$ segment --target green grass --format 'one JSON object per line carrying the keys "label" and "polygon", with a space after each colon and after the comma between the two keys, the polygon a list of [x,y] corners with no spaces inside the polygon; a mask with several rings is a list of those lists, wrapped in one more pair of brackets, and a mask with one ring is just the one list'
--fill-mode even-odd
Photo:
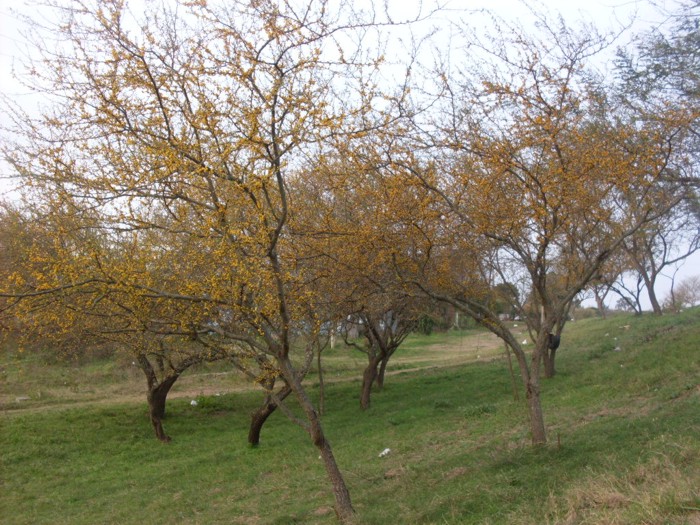
{"label": "green grass", "polygon": [[[550,443],[546,447],[531,448],[523,398],[514,401],[505,360],[409,372],[388,378],[384,392],[374,393],[370,411],[358,409],[359,379],[328,384],[324,425],[348,484],[360,524],[534,524],[545,523],[696,524],[700,522],[700,323],[700,309],[676,316],[635,318],[626,316],[578,321],[567,326],[559,352],[557,377],[543,382],[543,402]],[[305,433],[277,412],[263,430],[260,448],[246,447],[248,416],[260,400],[260,394],[250,392],[206,397],[194,408],[186,398],[171,401],[165,427],[175,440],[166,446],[153,439],[143,403],[99,404],[69,408],[50,405],[7,411],[0,416],[0,522],[8,524],[182,523],[187,524],[334,524],[331,494],[321,462]],[[419,359],[427,344],[447,344],[459,336],[415,336],[401,353],[412,360]],[[357,374],[351,358],[336,349],[327,355],[328,376]],[[101,363],[85,373],[99,375],[112,364]],[[385,459],[377,456],[387,446],[392,451]],[[319,395],[310,376],[310,393]]]}

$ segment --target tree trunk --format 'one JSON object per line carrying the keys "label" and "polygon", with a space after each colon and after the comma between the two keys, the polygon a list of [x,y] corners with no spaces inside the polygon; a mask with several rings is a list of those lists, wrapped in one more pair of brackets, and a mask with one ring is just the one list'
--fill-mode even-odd
{"label": "tree trunk", "polygon": [[539,380],[533,375],[527,385],[526,395],[527,399],[531,426],[532,441],[533,445],[542,445],[547,443],[543,414],[541,406]]}
{"label": "tree trunk", "polygon": [[553,378],[556,372],[555,367],[555,359],[556,349],[546,349],[543,355],[544,367],[544,374],[545,378]]}
{"label": "tree trunk", "polygon": [[171,388],[180,375],[175,375],[168,377],[157,385],[150,388],[147,394],[147,399],[149,407],[149,415],[157,438],[163,442],[170,442],[171,438],[166,434],[163,428],[162,420],[165,416],[165,409],[167,396]]}
{"label": "tree trunk", "polygon": [[[321,357],[322,353],[322,349],[320,347],[317,352],[317,362],[319,385],[319,414],[324,416],[325,410],[325,386],[322,365],[322,361]],[[330,348],[333,348],[332,344]]]}
{"label": "tree trunk", "polygon": [[607,315],[607,312],[604,301],[604,296],[601,295],[598,290],[594,289],[594,294],[597,307],[598,310],[602,319],[606,319]]}
{"label": "tree trunk", "polygon": [[563,327],[563,323],[560,323],[557,328],[557,333],[555,334],[549,333],[546,339],[546,345],[542,354],[543,356],[545,374],[545,378],[553,378],[556,372],[555,367],[555,360],[556,352],[560,344],[561,338],[561,331]]}
{"label": "tree trunk", "polygon": [[341,523],[346,524],[351,523],[354,513],[349,492],[341,472],[335,460],[330,444],[325,437],[320,419],[298,377],[290,360],[286,357],[279,357],[278,361],[285,378],[295,395],[306,417],[309,424],[307,429],[314,444],[319,450],[328,476],[331,483],[335,499],[335,511]]}
{"label": "tree trunk", "polygon": [[515,340],[511,339],[510,346],[513,350],[520,369],[522,381],[525,386],[532,440],[533,445],[546,444],[546,433],[540,397],[540,382],[539,378],[541,362],[541,352],[536,348],[533,353],[532,360],[532,369],[530,370],[527,365],[527,359],[522,349]]}
{"label": "tree trunk", "polygon": [[[649,300],[652,307],[653,313],[656,315],[663,315],[663,310],[659,302],[655,292],[653,288],[649,285],[647,285],[647,291]],[[640,310],[641,312],[641,307]]]}
{"label": "tree trunk", "polygon": [[315,420],[318,422],[317,431],[314,431],[314,425],[312,422],[312,437],[316,445],[319,449],[328,475],[331,482],[336,503],[335,508],[336,515],[342,524],[348,524],[352,523],[354,515],[354,511],[351,500],[350,495],[341,472],[335,460],[330,444],[325,438],[318,419]]}
{"label": "tree trunk", "polygon": [[[261,429],[268,418],[278,407],[277,403],[271,395],[267,395],[263,404],[255,411],[251,415],[251,421],[248,438],[248,442],[250,446],[255,447],[259,445]],[[283,386],[276,395],[276,396],[279,401],[283,401],[291,392],[291,388],[287,385]]]}
{"label": "tree trunk", "polygon": [[388,356],[381,360],[380,364],[379,371],[376,378],[376,382],[378,390],[382,390],[384,386],[384,382],[385,374],[388,362],[390,357]]}
{"label": "tree trunk", "polygon": [[379,363],[379,359],[375,357],[370,357],[368,364],[363,373],[362,389],[361,391],[360,406],[362,410],[366,410],[369,408],[370,404],[371,389],[377,375],[377,367]]}

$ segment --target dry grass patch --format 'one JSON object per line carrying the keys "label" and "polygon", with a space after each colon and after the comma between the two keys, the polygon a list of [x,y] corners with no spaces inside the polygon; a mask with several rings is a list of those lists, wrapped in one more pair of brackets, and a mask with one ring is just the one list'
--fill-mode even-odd
{"label": "dry grass patch", "polygon": [[674,443],[669,443],[669,447],[679,447],[671,454],[659,454],[629,470],[615,474],[612,470],[602,473],[592,473],[584,480],[571,486],[560,495],[551,493],[548,502],[547,523],[562,525],[606,524],[613,525],[666,524],[696,524],[700,518],[700,466],[700,451],[692,444],[687,444],[682,447]]}

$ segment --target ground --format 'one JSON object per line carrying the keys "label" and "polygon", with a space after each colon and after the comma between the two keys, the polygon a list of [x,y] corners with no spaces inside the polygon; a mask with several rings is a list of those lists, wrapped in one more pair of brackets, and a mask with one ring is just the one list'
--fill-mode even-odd
{"label": "ground", "polygon": [[[134,364],[125,359],[79,366],[60,362],[55,364],[53,373],[47,377],[45,364],[40,356],[16,354],[7,356],[0,368],[4,380],[0,386],[0,410],[7,412],[25,413],[33,411],[102,404],[145,403],[145,381],[141,372]],[[502,357],[504,353],[503,344],[495,335],[482,330],[468,330],[459,332],[418,337],[416,341],[407,340],[405,352],[401,347],[390,362],[387,376],[412,372],[422,369],[441,368]],[[204,367],[185,373],[173,387],[168,399],[187,398],[253,390],[259,387],[243,378],[237,371],[217,365],[212,369]],[[365,363],[364,354],[350,349],[330,351],[324,363],[324,380],[328,383],[359,380]],[[316,372],[312,370],[306,378],[310,384],[318,383]]]}

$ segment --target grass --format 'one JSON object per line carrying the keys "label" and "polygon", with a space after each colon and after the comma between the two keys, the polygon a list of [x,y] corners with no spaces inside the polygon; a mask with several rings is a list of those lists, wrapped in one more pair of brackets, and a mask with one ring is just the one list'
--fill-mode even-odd
{"label": "grass", "polygon": [[[700,338],[700,309],[675,316],[634,318],[625,316],[578,321],[567,326],[558,355],[558,376],[543,383],[544,412],[551,444],[536,448],[530,446],[523,400],[514,401],[506,364],[502,358],[452,366],[447,359],[440,368],[428,367],[437,350],[459,342],[461,336],[437,334],[412,338],[396,363],[407,371],[388,378],[384,392],[374,394],[371,410],[361,413],[358,407],[359,378],[353,380],[364,361],[335,349],[326,355],[327,376],[346,379],[327,385],[325,428],[352,494],[359,524],[411,523],[416,524],[700,524],[700,362],[697,343]],[[56,400],[0,413],[0,517],[5,524],[181,523],[186,524],[335,524],[330,490],[318,454],[303,431],[277,412],[264,427],[260,448],[246,447],[248,415],[261,400],[254,391],[200,397],[199,407],[190,406],[188,397],[171,401],[165,427],[175,440],[166,446],[153,439],[143,402],[65,405]],[[129,386],[130,377],[112,362],[91,363],[81,376],[102,378],[111,369],[113,391]],[[37,377],[60,378],[60,368],[14,359],[2,365],[6,377],[16,377],[12,366],[22,366]],[[193,374],[193,385],[212,377],[211,368]],[[308,378],[312,395],[319,395],[312,377]],[[388,457],[377,457],[384,448],[392,449]]]}

